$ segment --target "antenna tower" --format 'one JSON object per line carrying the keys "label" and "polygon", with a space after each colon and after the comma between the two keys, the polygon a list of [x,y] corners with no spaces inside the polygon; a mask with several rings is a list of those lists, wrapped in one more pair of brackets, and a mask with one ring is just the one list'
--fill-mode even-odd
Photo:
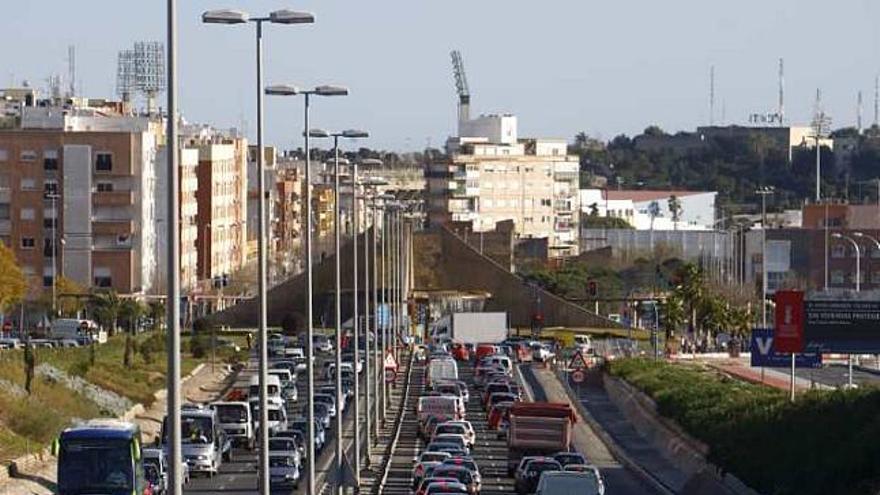
{"label": "antenna tower", "polygon": [[458,118],[459,127],[457,135],[461,136],[463,124],[469,120],[469,116],[470,94],[463,62],[461,54],[458,50],[453,50],[450,54],[452,61],[456,90],[459,97]]}
{"label": "antenna tower", "polygon": [[857,94],[857,128],[860,135],[864,127],[863,126],[862,112],[863,104],[863,94],[860,89]]}
{"label": "antenna tower", "polygon": [[135,54],[133,50],[123,50],[118,53],[117,75],[116,82],[116,91],[118,96],[126,103],[130,102],[133,94],[136,90],[135,59]]}
{"label": "antenna tower", "polygon": [[73,98],[76,94],[76,50],[75,45],[68,45],[68,97]]}
{"label": "antenna tower", "polygon": [[778,64],[778,104],[779,124],[780,128],[784,126],[784,111],[785,113],[784,104],[784,96],[785,91],[784,80],[784,59],[780,57]]}
{"label": "antenna tower", "polygon": [[709,125],[714,127],[715,107],[715,67],[713,64],[710,68],[710,76],[709,99]]}
{"label": "antenna tower", "polygon": [[133,48],[120,51],[118,56],[117,77],[117,93],[125,102],[130,102],[135,93],[142,93],[146,99],[146,109],[149,114],[153,114],[157,94],[165,90],[165,64],[163,43],[159,42],[136,42]]}

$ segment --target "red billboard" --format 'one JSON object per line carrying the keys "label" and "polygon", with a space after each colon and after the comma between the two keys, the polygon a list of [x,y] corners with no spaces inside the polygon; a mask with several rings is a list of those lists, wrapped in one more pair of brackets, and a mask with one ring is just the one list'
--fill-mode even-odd
{"label": "red billboard", "polygon": [[801,353],[804,349],[804,293],[800,291],[776,291],[775,296],[775,337],[773,341],[773,347],[776,352],[783,353]]}

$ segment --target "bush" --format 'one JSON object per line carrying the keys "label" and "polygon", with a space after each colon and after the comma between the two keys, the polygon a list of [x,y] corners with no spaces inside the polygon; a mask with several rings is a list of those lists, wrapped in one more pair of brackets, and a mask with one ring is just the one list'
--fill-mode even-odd
{"label": "bush", "polygon": [[190,352],[193,357],[199,359],[206,357],[211,351],[211,335],[198,334],[191,339],[190,344]]}
{"label": "bush", "polygon": [[654,399],[660,414],[675,421],[691,435],[706,443],[710,447],[709,460],[740,478],[754,489],[766,494],[875,494],[880,486],[880,425],[880,389],[866,389],[854,391],[812,392],[803,395],[793,404],[788,402],[786,394],[770,387],[748,384],[724,377],[714,371],[693,366],[675,365],[640,359],[613,361],[609,367],[611,373],[626,380]]}

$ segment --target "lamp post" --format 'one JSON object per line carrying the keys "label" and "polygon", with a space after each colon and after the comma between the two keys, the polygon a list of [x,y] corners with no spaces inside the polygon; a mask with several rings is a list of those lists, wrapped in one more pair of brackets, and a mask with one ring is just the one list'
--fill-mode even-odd
{"label": "lamp post", "polygon": [[[870,240],[874,245],[876,249],[880,252],[880,240],[873,236],[859,232],[855,232],[851,235],[858,238],[862,238]],[[875,360],[877,368],[880,369],[880,356],[875,355]],[[850,359],[850,376],[852,372],[852,362]],[[852,381],[850,377],[850,384]],[[880,182],[877,183],[880,185]]]}
{"label": "lamp post", "polygon": [[767,329],[767,263],[766,240],[766,232],[767,228],[766,221],[766,196],[773,193],[773,187],[764,186],[755,192],[761,196],[762,208],[762,237],[761,241],[762,247],[762,327]]}
{"label": "lamp post", "polygon": [[180,185],[178,171],[178,131],[177,108],[177,0],[167,0],[167,108],[168,116],[166,121],[167,149],[166,171],[168,179],[166,201],[168,216],[166,235],[168,244],[166,318],[167,373],[166,382],[166,413],[168,420],[168,495],[182,495],[182,463],[180,406],[181,402],[180,361],[180,258],[179,195]]}
{"label": "lamp post", "polygon": [[[856,240],[849,236],[844,235],[836,231],[835,233],[831,234],[832,238],[845,240],[851,243],[854,248],[856,257],[855,268],[855,291],[860,293],[860,248]],[[848,356],[848,379],[847,388],[853,388],[853,369],[852,371],[853,363],[852,355],[851,352]],[[852,235],[858,234],[857,232]]]}
{"label": "lamp post", "polygon": [[[270,492],[268,442],[267,377],[268,371],[267,331],[267,263],[265,193],[266,189],[264,163],[263,134],[263,116],[264,110],[262,54],[263,50],[262,28],[264,23],[288,25],[314,23],[314,17],[311,13],[288,10],[277,10],[264,17],[251,17],[248,13],[238,10],[212,10],[202,14],[203,23],[233,25],[253,22],[256,26],[257,139],[257,182],[259,199],[257,213],[259,219],[257,228],[258,248],[258,293],[259,309],[258,313],[259,373],[259,422],[260,428],[259,437],[263,439],[259,454],[259,493],[266,495]],[[174,210],[169,212],[169,216],[177,216]],[[175,170],[170,175],[177,175]]]}

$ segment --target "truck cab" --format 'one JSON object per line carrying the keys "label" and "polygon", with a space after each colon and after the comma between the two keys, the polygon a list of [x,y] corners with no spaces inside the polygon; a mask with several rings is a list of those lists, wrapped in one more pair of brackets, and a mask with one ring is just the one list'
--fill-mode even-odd
{"label": "truck cab", "polygon": [[250,408],[248,402],[238,401],[229,401],[227,402],[214,402],[211,406],[217,413],[221,428],[225,431],[227,436],[233,444],[244,446],[250,449],[254,449],[255,438]]}
{"label": "truck cab", "polygon": [[[224,430],[220,426],[219,418],[216,411],[206,406],[198,405],[185,405],[181,410],[181,437],[182,453],[190,472],[201,472],[211,476],[218,473],[223,461],[231,459],[232,453],[232,445]],[[163,424],[163,443],[167,445],[167,415]]]}
{"label": "truck cab", "polygon": [[145,476],[141,445],[141,433],[137,424],[113,420],[90,420],[79,425],[65,429],[52,444],[52,453],[58,457],[57,474],[57,494],[62,495],[73,495],[85,493],[98,493],[110,495],[154,495],[152,485],[148,483]]}

